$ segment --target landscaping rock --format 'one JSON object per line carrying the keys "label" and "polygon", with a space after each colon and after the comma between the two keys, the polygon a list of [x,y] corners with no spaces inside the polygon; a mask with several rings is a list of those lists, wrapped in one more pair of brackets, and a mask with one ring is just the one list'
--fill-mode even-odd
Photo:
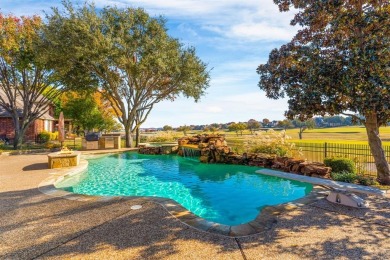
{"label": "landscaping rock", "polygon": [[162,154],[161,147],[140,147],[138,152],[141,154],[157,155]]}
{"label": "landscaping rock", "polygon": [[[274,155],[259,153],[245,153],[241,155],[235,153],[231,151],[230,147],[227,146],[224,136],[217,134],[205,134],[189,137],[183,137],[178,140],[179,147],[181,146],[197,146],[200,151],[199,161],[203,163],[219,163],[239,165],[245,165],[270,168],[282,171],[303,175],[322,178],[330,178],[331,167],[326,167],[323,163],[314,162],[310,163],[302,159],[291,158],[287,157],[278,157]],[[179,148],[178,155],[184,156],[180,148]]]}

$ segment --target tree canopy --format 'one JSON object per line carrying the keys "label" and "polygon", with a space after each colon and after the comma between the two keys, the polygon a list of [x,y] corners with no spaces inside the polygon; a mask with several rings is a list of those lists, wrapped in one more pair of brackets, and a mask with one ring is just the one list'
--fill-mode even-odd
{"label": "tree canopy", "polygon": [[187,133],[187,132],[191,130],[191,127],[186,125],[184,125],[179,127],[178,126],[177,131],[179,131],[183,132],[186,137]]}
{"label": "tree canopy", "polygon": [[172,131],[173,129],[173,127],[169,125],[164,125],[163,128],[164,131]]}
{"label": "tree canopy", "polygon": [[228,127],[229,131],[234,131],[235,133],[236,131],[237,137],[239,132],[240,132],[242,136],[244,130],[247,129],[247,124],[245,123],[240,122],[238,123],[232,122],[234,123],[231,123]]}
{"label": "tree canopy", "polygon": [[299,120],[294,120],[291,122],[293,125],[299,129],[298,135],[299,137],[299,139],[303,139],[303,132],[308,129],[313,129],[315,127],[315,123],[314,119],[309,119],[303,122]]}
{"label": "tree canopy", "polygon": [[289,128],[293,128],[294,126],[294,125],[291,120],[285,119],[280,121],[278,121],[277,126],[278,127],[280,127],[284,129],[285,130]]}
{"label": "tree canopy", "polygon": [[26,131],[33,121],[39,118],[49,110],[51,102],[49,101],[60,94],[56,87],[53,72],[46,62],[44,53],[46,48],[41,36],[42,30],[42,22],[41,18],[37,16],[29,17],[18,17],[11,15],[5,16],[0,13],[0,106],[6,110],[12,119],[15,129],[14,144],[14,148],[20,148]]}
{"label": "tree canopy", "polygon": [[100,92],[91,93],[85,92],[81,93],[71,92],[70,91],[63,94],[61,98],[61,105],[65,118],[71,118],[75,130],[79,135],[80,131],[87,132],[95,130],[98,131],[104,131],[108,132],[121,129],[119,123],[114,120],[114,113],[109,105],[102,98]]}
{"label": "tree canopy", "polygon": [[261,125],[258,121],[254,119],[250,119],[247,123],[247,127],[253,135],[253,132],[261,127]]}
{"label": "tree canopy", "polygon": [[389,69],[390,59],[390,5],[388,1],[380,0],[367,0],[351,1],[347,0],[329,1],[301,0],[274,0],[282,12],[295,8],[300,9],[290,24],[303,27],[289,43],[271,51],[268,62],[259,66],[257,71],[260,76],[259,88],[266,92],[267,97],[275,99],[287,97],[289,106],[286,115],[290,120],[297,117],[303,121],[317,115],[329,115],[342,114],[350,116],[366,126],[371,151],[375,159],[379,181],[390,184],[390,171],[381,144],[379,136],[379,126],[385,125],[389,121],[390,111],[390,73]]}
{"label": "tree canopy", "polygon": [[191,47],[184,47],[178,40],[168,36],[163,17],[152,18],[143,9],[107,7],[99,11],[92,5],[88,3],[76,10],[69,2],[65,2],[63,11],[53,7],[53,14],[47,15],[48,25],[45,32],[46,39],[50,44],[53,53],[52,60],[56,70],[60,72],[64,84],[78,88],[97,88],[111,102],[119,121],[123,124],[126,132],[126,145],[131,146],[131,133],[137,130],[146,119],[155,104],[163,100],[173,100],[180,95],[192,98],[196,101],[202,96],[209,83],[209,74],[205,64],[196,56],[195,49]]}

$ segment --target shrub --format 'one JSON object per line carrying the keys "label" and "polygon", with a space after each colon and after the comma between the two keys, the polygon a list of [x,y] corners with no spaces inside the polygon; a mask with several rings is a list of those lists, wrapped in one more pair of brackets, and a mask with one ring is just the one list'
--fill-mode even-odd
{"label": "shrub", "polygon": [[274,154],[278,156],[298,157],[302,157],[302,153],[296,149],[294,143],[289,143],[287,140],[291,138],[285,134],[285,131],[277,132],[271,129],[267,132],[263,131],[258,132],[245,141],[244,144],[247,145],[247,150],[250,152],[257,153]]}
{"label": "shrub", "polygon": [[45,131],[44,131],[40,133],[39,133],[37,137],[38,139],[38,143],[47,143],[50,139],[50,133]]}
{"label": "shrub", "polygon": [[377,183],[373,177],[365,176],[358,174],[350,172],[343,172],[339,173],[335,172],[332,172],[331,175],[332,179],[336,181],[340,181],[350,183],[355,183],[367,186],[373,185],[377,184]]}
{"label": "shrub", "polygon": [[143,143],[148,142],[148,137],[146,136],[141,135],[140,138],[140,142]]}
{"label": "shrub", "polygon": [[332,168],[332,172],[339,173],[343,172],[354,173],[356,174],[357,171],[356,170],[355,162],[352,160],[348,158],[325,158],[324,160],[324,164],[327,166]]}
{"label": "shrub", "polygon": [[331,175],[332,179],[336,181],[346,182],[349,183],[353,183],[357,181],[358,177],[359,176],[355,173],[351,172],[332,172]]}
{"label": "shrub", "polygon": [[275,154],[282,157],[287,155],[288,151],[289,150],[283,147],[275,147],[264,144],[262,145],[257,145],[251,148],[251,152],[258,153]]}
{"label": "shrub", "polygon": [[4,148],[5,144],[5,142],[4,141],[0,140],[0,153],[1,155]]}
{"label": "shrub", "polygon": [[48,149],[60,148],[62,146],[59,144],[54,143],[50,142],[48,142],[45,144],[45,148]]}
{"label": "shrub", "polygon": [[357,175],[357,180],[359,184],[367,186],[373,185],[377,184],[377,181],[372,177],[365,176],[361,175]]}
{"label": "shrub", "polygon": [[50,134],[50,140],[58,140],[58,131],[52,133],[48,133]]}

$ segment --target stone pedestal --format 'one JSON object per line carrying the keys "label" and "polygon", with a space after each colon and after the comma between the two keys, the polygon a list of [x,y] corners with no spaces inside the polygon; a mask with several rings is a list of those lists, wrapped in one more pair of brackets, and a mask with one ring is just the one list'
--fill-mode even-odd
{"label": "stone pedestal", "polygon": [[99,149],[99,145],[98,141],[86,141],[84,137],[82,140],[82,149],[85,150],[95,150]]}
{"label": "stone pedestal", "polygon": [[107,135],[109,134],[101,136],[98,141],[86,141],[84,137],[82,140],[82,150],[89,150],[108,149],[121,149],[121,137],[122,136],[113,134],[114,135]]}
{"label": "stone pedestal", "polygon": [[113,136],[114,140],[114,149],[121,149],[121,136],[119,135],[117,136]]}
{"label": "stone pedestal", "polygon": [[99,149],[113,149],[114,147],[114,137],[110,136],[104,136],[100,138],[98,142],[99,142]]}
{"label": "stone pedestal", "polygon": [[70,153],[59,153],[61,152],[52,153],[48,154],[48,166],[50,169],[57,168],[61,168],[66,167],[75,166],[79,165],[81,153],[77,151],[73,151]]}

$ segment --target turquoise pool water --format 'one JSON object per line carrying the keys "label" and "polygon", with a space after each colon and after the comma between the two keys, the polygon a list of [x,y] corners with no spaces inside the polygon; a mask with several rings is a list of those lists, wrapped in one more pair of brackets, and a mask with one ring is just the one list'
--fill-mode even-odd
{"label": "turquoise pool water", "polygon": [[173,199],[195,214],[205,219],[215,222],[228,225],[237,225],[254,220],[264,206],[285,203],[303,197],[312,190],[312,185],[280,178],[255,174],[256,167],[232,165],[224,165],[204,164],[181,157],[165,155],[161,156],[145,155],[134,153],[126,153],[107,156],[97,159],[89,160],[88,171],[79,175],[66,178],[61,182],[56,184],[56,188],[61,188],[79,194],[111,196],[155,196]]}

